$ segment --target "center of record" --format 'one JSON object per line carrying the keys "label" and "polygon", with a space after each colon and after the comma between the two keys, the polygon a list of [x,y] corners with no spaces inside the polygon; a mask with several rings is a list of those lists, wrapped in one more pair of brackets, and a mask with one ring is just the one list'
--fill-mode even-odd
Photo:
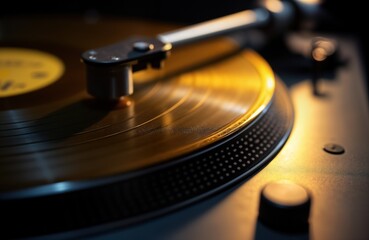
{"label": "center of record", "polygon": [[37,90],[49,85],[58,80],[64,71],[64,64],[60,59],[53,55],[41,51],[22,48],[0,48],[0,97],[6,97],[18,95]]}

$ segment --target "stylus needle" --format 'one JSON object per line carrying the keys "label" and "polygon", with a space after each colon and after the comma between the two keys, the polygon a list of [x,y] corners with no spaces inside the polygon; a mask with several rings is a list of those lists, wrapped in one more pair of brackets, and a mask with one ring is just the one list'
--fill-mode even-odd
{"label": "stylus needle", "polygon": [[119,98],[133,94],[134,89],[133,84],[132,72],[146,69],[149,65],[155,68],[160,68],[164,59],[165,59],[172,48],[200,40],[227,34],[234,31],[267,27],[272,28],[278,31],[282,31],[290,25],[294,17],[295,7],[290,3],[277,0],[266,0],[262,7],[251,10],[247,10],[227,16],[197,24],[177,30],[160,34],[155,38],[137,37],[126,39],[115,44],[96,49],[86,51],[82,55],[82,61],[86,64],[87,86],[87,91],[93,96],[99,99],[111,101],[118,100]]}

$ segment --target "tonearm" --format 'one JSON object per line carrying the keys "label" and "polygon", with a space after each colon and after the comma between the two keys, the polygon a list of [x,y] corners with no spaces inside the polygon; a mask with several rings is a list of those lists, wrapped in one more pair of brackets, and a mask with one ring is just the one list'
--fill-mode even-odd
{"label": "tonearm", "polygon": [[153,38],[145,37],[133,37],[114,44],[96,49],[88,50],[82,54],[82,61],[86,64],[87,86],[87,92],[98,99],[109,101],[114,101],[126,96],[131,95],[134,91],[133,72],[139,71],[145,69],[149,66],[156,69],[160,69],[172,48],[185,44],[192,43],[196,41],[227,34],[235,31],[255,29],[272,29],[275,31],[284,31],[289,28],[292,24],[299,21],[303,17],[314,15],[318,5],[316,4],[303,4],[304,1],[290,1],[266,0],[262,2],[261,6],[252,10],[245,10],[237,13],[172,31],[160,34]]}

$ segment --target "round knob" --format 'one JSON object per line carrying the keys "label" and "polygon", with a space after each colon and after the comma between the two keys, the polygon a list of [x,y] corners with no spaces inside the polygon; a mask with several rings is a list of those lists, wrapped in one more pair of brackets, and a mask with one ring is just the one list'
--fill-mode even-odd
{"label": "round knob", "polygon": [[261,191],[259,210],[259,220],[266,225],[273,228],[283,231],[295,232],[298,231],[304,231],[308,229],[308,223],[311,201],[311,195],[307,189],[297,184],[287,180],[282,180],[267,184]]}

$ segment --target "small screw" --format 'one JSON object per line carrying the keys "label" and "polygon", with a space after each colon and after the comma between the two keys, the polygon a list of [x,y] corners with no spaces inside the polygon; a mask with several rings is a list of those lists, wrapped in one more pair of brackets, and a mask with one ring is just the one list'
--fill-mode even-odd
{"label": "small screw", "polygon": [[144,52],[154,49],[154,45],[153,44],[141,41],[140,42],[136,42],[133,44],[133,48],[134,50]]}
{"label": "small screw", "polygon": [[327,152],[333,154],[343,154],[345,151],[345,149],[341,146],[337,144],[331,143],[327,144],[325,144],[323,149]]}

